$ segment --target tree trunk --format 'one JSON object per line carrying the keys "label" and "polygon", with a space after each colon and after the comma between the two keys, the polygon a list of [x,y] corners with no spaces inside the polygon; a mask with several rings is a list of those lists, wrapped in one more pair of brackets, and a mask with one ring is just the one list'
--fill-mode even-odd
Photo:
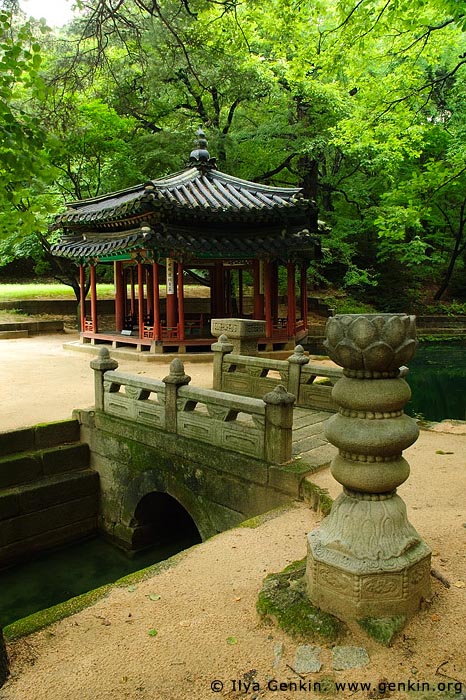
{"label": "tree trunk", "polygon": [[2,628],[0,626],[0,688],[3,686],[9,674],[9,662]]}
{"label": "tree trunk", "polygon": [[439,288],[434,296],[434,300],[439,301],[448,287],[454,270],[457,259],[464,249],[463,239],[465,224],[466,222],[464,216],[466,205],[466,201],[461,208],[459,227],[455,239],[455,244],[451,254],[449,264],[443,280]]}

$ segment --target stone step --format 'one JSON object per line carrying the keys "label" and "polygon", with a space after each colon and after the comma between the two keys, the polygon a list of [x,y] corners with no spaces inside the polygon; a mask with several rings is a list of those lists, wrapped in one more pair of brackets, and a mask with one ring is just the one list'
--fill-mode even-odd
{"label": "stone step", "polygon": [[33,426],[12,431],[0,432],[0,458],[4,456],[25,452],[29,453],[35,450],[40,450],[57,446],[69,443],[78,442],[80,438],[80,432],[79,421],[72,419],[44,424],[40,424]]}
{"label": "stone step", "polygon": [[84,469],[74,472],[69,472],[43,477],[39,481],[7,489],[0,491],[0,529],[2,529],[4,521],[36,511],[40,511],[55,505],[97,493],[99,482],[98,473],[90,469]]}
{"label": "stone step", "polygon": [[89,466],[89,446],[84,443],[72,443],[44,449],[12,454],[0,458],[0,489],[9,488],[37,480],[55,474],[84,469]]}
{"label": "stone step", "polygon": [[6,339],[25,338],[29,337],[29,330],[0,330],[0,339]]}
{"label": "stone step", "polygon": [[96,488],[93,493],[42,509],[0,521],[0,548],[9,546],[32,537],[61,528],[67,525],[94,517],[97,519],[98,493]]}

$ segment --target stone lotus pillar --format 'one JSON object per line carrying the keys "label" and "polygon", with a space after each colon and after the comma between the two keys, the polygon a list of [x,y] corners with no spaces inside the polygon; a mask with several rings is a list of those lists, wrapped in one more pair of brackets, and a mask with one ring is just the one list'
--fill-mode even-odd
{"label": "stone lotus pillar", "polygon": [[314,605],[347,621],[370,617],[375,618],[413,615],[418,610],[422,599],[430,596],[430,550],[407,519],[405,504],[395,489],[409,477],[409,465],[402,456],[402,450],[414,443],[419,435],[415,421],[403,413],[403,408],[410,397],[410,387],[400,376],[399,367],[410,360],[416,348],[415,331],[415,317],[402,314],[341,314],[328,319],[325,345],[331,358],[343,368],[343,376],[335,385],[331,396],[341,408],[327,423],[326,436],[340,451],[331,464],[332,475],[343,487],[343,492],[335,502],[329,515],[308,537],[308,556],[306,576],[309,598]]}

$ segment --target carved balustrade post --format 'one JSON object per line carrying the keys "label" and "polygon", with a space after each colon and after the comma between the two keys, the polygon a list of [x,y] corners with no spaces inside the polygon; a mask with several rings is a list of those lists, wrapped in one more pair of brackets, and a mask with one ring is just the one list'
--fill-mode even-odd
{"label": "carved balustrade post", "polygon": [[325,345],[331,358],[343,368],[343,376],[333,388],[332,397],[339,406],[339,412],[329,419],[326,428],[327,439],[340,450],[331,465],[331,473],[343,487],[343,492],[335,502],[329,516],[308,537],[307,583],[310,600],[322,609],[349,621],[369,617],[410,616],[418,610],[422,599],[430,595],[430,550],[407,519],[405,504],[395,489],[409,477],[409,466],[401,452],[417,440],[418,430],[415,421],[404,414],[403,409],[411,394],[409,386],[400,376],[400,366],[409,361],[415,350],[415,317],[402,314],[341,314],[328,319]]}
{"label": "carved balustrade post", "polygon": [[276,464],[281,464],[290,460],[292,455],[292,437],[293,415],[293,407],[295,400],[295,396],[287,392],[285,388],[281,385],[277,385],[274,390],[263,396],[263,400],[266,404],[265,419],[265,457],[266,461]]}
{"label": "carved balustrade post", "polygon": [[236,319],[231,318],[223,319],[216,318],[211,320],[211,332],[213,336],[218,337],[223,334],[227,335],[229,340],[233,345],[233,353],[241,355],[257,356],[258,352],[258,341],[266,336],[266,324],[264,320]]}
{"label": "carved balustrade post", "polygon": [[233,348],[233,344],[229,342],[228,338],[225,334],[221,334],[216,342],[211,345],[211,349],[214,353],[213,362],[213,389],[220,391],[222,390],[223,374],[223,361],[224,355],[232,352]]}
{"label": "carved balustrade post", "polygon": [[104,409],[104,376],[106,371],[118,369],[118,362],[110,357],[109,351],[107,347],[104,346],[100,348],[97,358],[90,362],[90,366],[94,371],[95,403],[95,409],[103,411]]}
{"label": "carved balustrade post", "polygon": [[170,373],[162,380],[165,384],[165,430],[173,433],[177,433],[177,408],[178,390],[180,386],[185,386],[191,381],[191,377],[185,374],[183,362],[176,357],[170,364]]}
{"label": "carved balustrade post", "polygon": [[301,371],[303,366],[309,363],[310,358],[304,354],[304,350],[301,345],[297,345],[294,350],[294,353],[288,359],[289,366],[288,387],[289,392],[295,395],[297,403],[299,400],[299,395],[301,376]]}

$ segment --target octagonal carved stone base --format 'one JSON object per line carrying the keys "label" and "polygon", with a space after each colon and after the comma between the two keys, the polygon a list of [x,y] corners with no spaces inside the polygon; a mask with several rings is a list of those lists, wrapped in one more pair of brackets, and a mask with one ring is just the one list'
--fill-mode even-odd
{"label": "octagonal carved stone base", "polygon": [[389,617],[401,615],[409,617],[419,610],[422,599],[430,598],[430,550],[407,519],[405,503],[397,495],[379,500],[360,500],[343,493],[335,503],[331,513],[323,522],[321,527],[308,535],[308,560],[306,574],[309,598],[314,605],[345,620],[356,620],[367,617]]}

